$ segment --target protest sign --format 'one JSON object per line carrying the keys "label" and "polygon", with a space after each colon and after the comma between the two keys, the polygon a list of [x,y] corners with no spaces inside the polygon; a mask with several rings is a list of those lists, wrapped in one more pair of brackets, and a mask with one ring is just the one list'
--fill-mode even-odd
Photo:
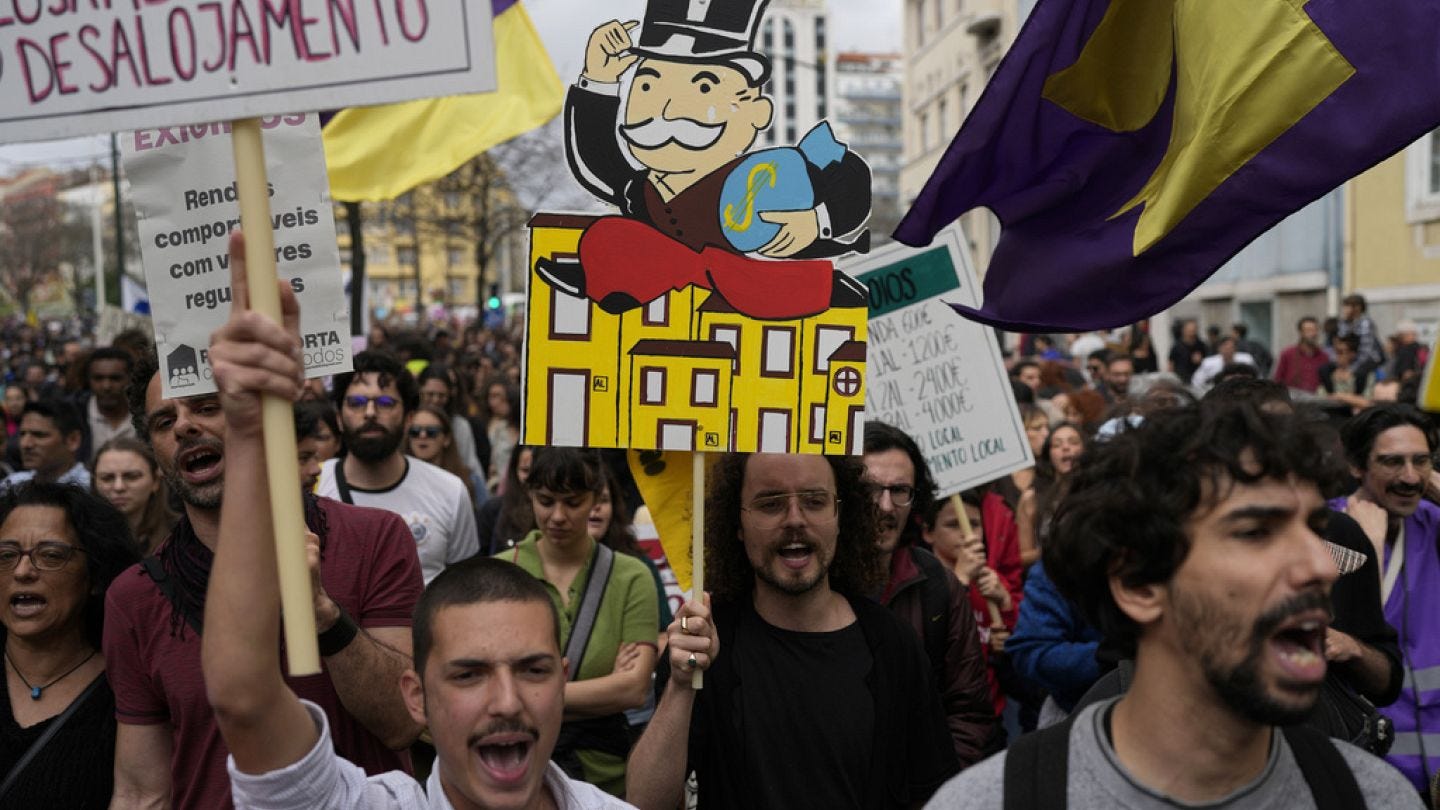
{"label": "protest sign", "polygon": [[129,329],[140,329],[148,335],[152,332],[150,316],[135,313],[112,305],[105,305],[101,307],[95,334],[97,345],[110,345],[118,334]]}
{"label": "protest sign", "polygon": [[[124,135],[121,141],[136,210],[164,397],[191,396],[215,391],[207,356],[210,334],[227,320],[230,311],[229,232],[239,225],[240,213],[231,160],[231,142],[226,125],[216,125],[207,135],[176,144],[159,142],[156,130],[141,130]],[[301,338],[307,375],[315,378],[351,369],[348,304],[339,267],[339,257],[317,116],[298,114],[264,119],[275,257],[280,277],[287,280],[301,305]]]}
{"label": "protest sign", "polygon": [[495,89],[491,4],[464,0],[285,0],[220,0],[198,3],[152,0],[102,4],[17,0],[0,5],[0,142],[45,139],[116,130],[149,129],[160,145],[178,143],[209,130],[174,125],[287,112],[377,104],[430,96],[481,92]]}
{"label": "protest sign", "polygon": [[916,438],[942,495],[952,494],[1032,465],[1033,458],[1013,396],[1011,385],[995,336],[989,327],[962,318],[949,306],[952,302],[978,308],[978,284],[956,228],[941,233],[931,247],[918,250],[896,243],[842,266],[868,287],[870,307],[866,417],[892,424]]}

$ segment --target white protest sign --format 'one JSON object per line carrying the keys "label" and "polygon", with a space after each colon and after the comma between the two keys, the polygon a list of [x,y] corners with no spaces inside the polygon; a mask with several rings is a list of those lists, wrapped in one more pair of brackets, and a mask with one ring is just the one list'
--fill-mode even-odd
{"label": "white protest sign", "polygon": [[866,418],[890,423],[917,441],[942,496],[953,494],[1033,465],[1033,457],[1013,396],[1011,384],[992,329],[964,319],[946,304],[953,302],[978,307],[980,287],[955,227],[941,232],[930,247],[916,250],[895,242],[843,267],[847,272],[868,286],[870,314],[867,348]]}
{"label": "white protest sign", "polygon": [[[0,143],[249,117],[299,110],[333,109],[495,89],[491,0],[54,0],[10,0],[0,3]],[[156,139],[183,139],[184,128],[158,131]]]}
{"label": "white protest sign", "polygon": [[[235,188],[231,141],[225,124],[206,126],[204,135],[181,144],[159,143],[153,130],[138,131],[121,136],[126,170],[132,190],[165,398],[214,392],[215,388],[207,358],[210,334],[228,319],[231,299],[228,247],[229,233],[239,225],[240,215]],[[308,377],[322,376],[351,370],[348,304],[343,283],[317,115],[294,115],[263,119],[278,278],[289,283],[300,304],[302,349]]]}

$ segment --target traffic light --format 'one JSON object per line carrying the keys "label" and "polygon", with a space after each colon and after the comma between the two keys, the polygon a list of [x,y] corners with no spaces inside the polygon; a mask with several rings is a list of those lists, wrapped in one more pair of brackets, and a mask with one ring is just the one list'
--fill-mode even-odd
{"label": "traffic light", "polygon": [[490,284],[490,294],[485,305],[489,309],[496,310],[501,308],[501,299],[499,295],[499,287],[497,283]]}

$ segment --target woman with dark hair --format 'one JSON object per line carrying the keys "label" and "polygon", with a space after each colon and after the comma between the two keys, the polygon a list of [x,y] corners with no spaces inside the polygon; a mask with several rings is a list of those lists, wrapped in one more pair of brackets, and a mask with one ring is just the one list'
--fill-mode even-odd
{"label": "woman with dark hair", "polygon": [[1075,468],[1088,443],[1087,434],[1078,426],[1070,422],[1062,422],[1054,427],[1045,441],[1036,462],[1036,471],[1033,487],[1022,494],[1016,514],[1022,564],[1028,567],[1039,559],[1041,546],[1048,532],[1053,509],[1065,479]]}
{"label": "woman with dark hair", "polygon": [[102,498],[75,486],[32,482],[0,495],[0,599],[7,687],[0,698],[0,771],[6,774],[0,786],[0,807],[107,808],[112,794],[116,726],[114,697],[104,673],[106,663],[100,652],[105,593],[113,579],[140,559],[124,515]]}
{"label": "woman with dark hair", "polygon": [[508,468],[511,455],[519,439],[521,405],[519,387],[500,376],[491,376],[479,391],[480,417],[490,444],[490,463],[488,477],[493,491],[503,495],[509,480],[500,478],[501,472]]}
{"label": "woman with dark hair", "polygon": [[483,504],[477,516],[477,526],[481,553],[493,555],[513,546],[535,528],[534,517],[524,484],[528,476],[534,453],[533,447],[518,446],[512,454],[506,472],[506,484],[501,495],[492,497]]}
{"label": "woman with dark hair", "polygon": [[1129,331],[1126,344],[1127,354],[1131,359],[1134,373],[1141,374],[1159,372],[1158,360],[1150,333],[1150,324],[1147,318],[1132,325]]}
{"label": "woman with dark hair", "polygon": [[[421,372],[417,379],[421,404],[430,406],[443,412],[451,423],[449,431],[454,448],[464,468],[483,477],[485,470],[477,455],[476,440],[470,423],[462,409],[463,401],[458,392],[459,388],[454,371],[444,364],[432,363]],[[456,473],[464,481],[469,482],[471,475]]]}
{"label": "woman with dark hair", "polygon": [[179,516],[169,507],[169,492],[161,475],[152,448],[131,436],[112,438],[100,448],[95,458],[93,482],[94,490],[124,514],[140,553],[146,556],[168,536]]}
{"label": "woman with dark hair", "polygon": [[[562,644],[574,675],[564,688],[565,721],[551,759],[573,777],[589,782],[616,796],[624,796],[626,758],[631,742],[625,712],[643,706],[652,689],[652,676],[656,660],[658,616],[653,581],[643,563],[628,554],[617,554],[591,538],[589,517],[606,483],[601,464],[595,452],[571,448],[538,447],[524,488],[529,494],[537,527],[524,540],[497,556],[515,563],[543,582],[562,618]],[[576,638],[571,635],[588,627],[588,636]]]}
{"label": "woman with dark hair", "polygon": [[298,457],[301,471],[302,490],[313,491],[320,475],[323,463],[339,454],[344,447],[335,406],[327,400],[303,400],[294,404],[294,415]]}
{"label": "woman with dark hair", "polygon": [[428,405],[422,405],[410,415],[406,431],[405,452],[418,459],[442,468],[460,478],[467,488],[476,510],[488,499],[483,482],[462,462],[454,440],[450,416],[438,408]]}

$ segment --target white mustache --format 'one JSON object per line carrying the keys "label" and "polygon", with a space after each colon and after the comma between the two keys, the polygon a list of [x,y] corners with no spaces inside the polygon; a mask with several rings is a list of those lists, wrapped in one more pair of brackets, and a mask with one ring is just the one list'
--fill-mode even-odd
{"label": "white mustache", "polygon": [[705,149],[717,141],[724,129],[724,124],[706,125],[687,118],[668,119],[662,117],[652,118],[634,125],[621,125],[620,134],[629,142],[639,147],[654,149],[673,142],[690,149]]}

